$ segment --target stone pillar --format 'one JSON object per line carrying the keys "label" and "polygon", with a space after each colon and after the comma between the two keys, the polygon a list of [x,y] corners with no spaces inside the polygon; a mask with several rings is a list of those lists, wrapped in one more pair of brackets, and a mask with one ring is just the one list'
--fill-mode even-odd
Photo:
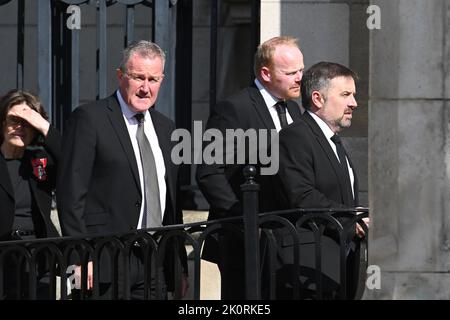
{"label": "stone pillar", "polygon": [[381,267],[381,290],[366,290],[365,297],[375,299],[450,299],[450,188],[450,2],[443,0],[424,1],[420,0],[376,0],[371,3],[380,7],[381,13],[381,30],[370,30],[369,115],[369,200],[372,221],[368,262]]}

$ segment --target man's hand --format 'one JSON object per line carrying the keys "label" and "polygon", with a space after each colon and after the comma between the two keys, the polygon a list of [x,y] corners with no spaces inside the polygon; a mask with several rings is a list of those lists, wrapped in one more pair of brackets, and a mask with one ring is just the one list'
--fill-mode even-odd
{"label": "man's hand", "polygon": [[[357,223],[356,224],[356,234],[361,238],[363,238],[365,235],[364,229]],[[370,222],[370,218],[368,217],[366,218],[362,218],[362,221],[366,224],[367,228],[369,228]]]}

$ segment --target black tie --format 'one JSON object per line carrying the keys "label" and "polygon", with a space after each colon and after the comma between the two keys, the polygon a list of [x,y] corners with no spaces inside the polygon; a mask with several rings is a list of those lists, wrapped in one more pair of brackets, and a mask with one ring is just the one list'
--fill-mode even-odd
{"label": "black tie", "polygon": [[346,157],[346,152],[344,147],[340,138],[336,133],[335,135],[331,137],[331,139],[335,144],[341,167],[343,170],[345,176],[346,182],[351,191],[352,188],[351,185],[349,172]]}
{"label": "black tie", "polygon": [[286,114],[286,102],[282,100],[281,100],[277,102],[275,106],[276,110],[277,111],[281,126],[282,129],[288,126],[288,124]]}
{"label": "black tie", "polygon": [[144,179],[144,191],[145,195],[144,202],[144,211],[142,221],[142,228],[155,227],[159,227],[162,225],[161,218],[161,210],[159,194],[159,190],[156,167],[154,156],[149,142],[144,132],[144,115],[140,113],[134,115],[138,122],[138,127],[136,137],[139,147]]}

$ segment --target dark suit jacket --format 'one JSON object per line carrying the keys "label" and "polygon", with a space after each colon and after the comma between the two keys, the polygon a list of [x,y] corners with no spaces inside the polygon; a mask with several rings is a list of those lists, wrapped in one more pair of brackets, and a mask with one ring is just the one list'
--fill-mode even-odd
{"label": "dark suit jacket", "polygon": [[[44,141],[44,150],[26,150],[24,155],[26,165],[31,177],[29,181],[32,198],[33,211],[37,213],[33,218],[36,237],[40,238],[47,237],[57,237],[58,233],[50,218],[52,197],[52,192],[55,188],[56,182],[56,174],[57,166],[60,155],[61,142],[59,132],[52,126],[50,126],[48,134]],[[14,192],[4,157],[0,153],[0,240],[9,240],[13,225],[15,213],[15,199]],[[32,173],[31,161],[37,154],[39,151],[39,158],[43,156],[47,157],[47,165],[45,169],[47,174],[47,179],[43,181],[39,181]]]}
{"label": "dark suit jacket", "polygon": [[358,190],[356,172],[349,156],[347,156],[355,177],[354,188],[355,199],[354,200],[350,190],[346,187],[343,172],[340,168],[340,163],[326,138],[318,125],[307,111],[302,116],[302,121],[285,128],[279,135],[280,149],[280,167],[279,174],[291,208],[311,208],[315,207],[326,208],[332,207],[339,208],[347,208],[356,206],[358,202]]}
{"label": "dark suit jacket", "polygon": [[[116,94],[110,97],[81,106],[74,110],[64,134],[63,154],[58,182],[58,211],[63,235],[106,234],[126,232],[137,229],[142,199],[137,163],[130,138]],[[170,138],[172,132],[175,128],[173,122],[152,108],[149,109],[164,159],[166,170],[167,198],[163,221],[163,225],[178,224],[182,223],[182,213],[177,203],[178,166],[171,161],[171,151],[173,144]]]}
{"label": "dark suit jacket", "polygon": [[[286,207],[291,208],[352,208],[358,205],[358,191],[356,171],[349,157],[347,156],[355,177],[354,186],[355,199],[354,200],[350,189],[346,186],[343,174],[339,161],[322,131],[310,114],[306,111],[302,116],[302,121],[293,124],[281,131],[279,136],[280,150],[280,161],[279,178],[288,202]],[[325,290],[333,291],[339,282],[339,249],[337,245],[339,238],[335,230],[327,229],[322,240],[322,271],[328,277],[324,281]],[[314,254],[314,236],[305,228],[300,228],[301,237],[300,264],[313,270],[315,265]],[[285,265],[292,262],[292,237],[285,233],[282,237],[280,245],[285,250],[280,250]],[[356,240],[352,232],[347,239],[351,241]],[[344,224],[346,219],[337,219]],[[315,277],[314,272],[310,272],[311,277]]]}
{"label": "dark suit jacket", "polygon": [[[242,215],[242,194],[239,186],[244,183],[243,168],[249,163],[248,148],[246,148],[245,164],[214,164],[210,165],[202,164],[198,166],[196,178],[200,188],[210,205],[209,220],[233,216]],[[210,115],[206,129],[217,128],[225,135],[226,129],[270,129],[276,129],[263,97],[254,83],[216,106]],[[260,200],[259,207],[261,212],[275,210],[277,207],[271,182],[272,176],[260,176],[256,179],[260,186]],[[217,262],[217,251],[213,247],[212,242],[206,242],[203,258],[213,262]],[[289,113],[295,122],[302,116],[300,108],[295,101],[288,101],[287,106]],[[260,160],[255,166],[260,169]]]}

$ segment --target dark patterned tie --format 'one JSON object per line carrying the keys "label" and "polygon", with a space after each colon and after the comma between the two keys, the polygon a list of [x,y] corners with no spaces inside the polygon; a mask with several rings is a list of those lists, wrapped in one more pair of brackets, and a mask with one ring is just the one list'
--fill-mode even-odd
{"label": "dark patterned tie", "polygon": [[144,212],[142,222],[142,228],[155,227],[159,227],[162,225],[161,216],[161,210],[159,194],[159,190],[156,167],[154,156],[149,142],[144,132],[144,115],[140,113],[134,115],[138,122],[138,127],[136,135],[139,148],[143,172],[144,178],[144,189],[145,193],[144,206]]}
{"label": "dark patterned tie", "polygon": [[276,110],[277,111],[281,126],[282,129],[288,126],[288,124],[286,114],[286,102],[282,100],[281,100],[277,102],[275,106]]}

